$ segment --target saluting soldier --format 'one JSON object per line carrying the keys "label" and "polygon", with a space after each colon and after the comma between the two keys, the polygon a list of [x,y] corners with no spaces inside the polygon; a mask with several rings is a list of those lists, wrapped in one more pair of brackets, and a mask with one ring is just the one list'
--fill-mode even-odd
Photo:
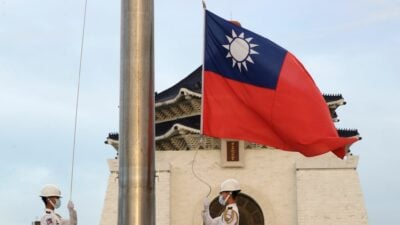
{"label": "saluting soldier", "polygon": [[43,225],[77,225],[77,214],[72,201],[69,201],[67,207],[69,211],[69,220],[63,218],[58,214],[54,210],[60,207],[61,203],[61,191],[56,185],[48,184],[42,188],[40,196],[45,205],[45,212],[41,219],[40,224]]}
{"label": "saluting soldier", "polygon": [[202,213],[204,225],[239,225],[239,212],[238,208],[236,204],[236,198],[241,189],[238,181],[234,179],[226,179],[221,185],[219,197],[219,203],[225,207],[223,212],[220,216],[213,218],[210,216],[209,207],[210,203],[207,197],[204,200],[204,209]]}

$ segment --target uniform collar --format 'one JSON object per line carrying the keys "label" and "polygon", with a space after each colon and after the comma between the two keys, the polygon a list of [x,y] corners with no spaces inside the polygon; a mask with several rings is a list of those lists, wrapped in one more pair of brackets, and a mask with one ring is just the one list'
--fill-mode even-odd
{"label": "uniform collar", "polygon": [[236,203],[232,203],[230,204],[229,204],[225,207],[231,207],[235,206],[236,208]]}

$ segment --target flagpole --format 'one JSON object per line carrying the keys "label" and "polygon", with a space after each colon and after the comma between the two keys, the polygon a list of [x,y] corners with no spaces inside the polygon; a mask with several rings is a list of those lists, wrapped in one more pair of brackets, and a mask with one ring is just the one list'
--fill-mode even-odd
{"label": "flagpole", "polygon": [[120,120],[119,127],[120,131],[119,148],[119,188],[118,211],[118,225],[155,225],[155,196],[154,183],[155,181],[154,146],[154,53],[153,32],[154,26],[154,4],[153,0],[122,0],[121,8],[122,12],[121,21],[121,64],[120,93]]}
{"label": "flagpole", "polygon": [[203,59],[202,66],[202,89],[201,108],[201,112],[200,129],[200,134],[203,135],[203,119],[204,99],[204,73],[205,55],[205,43],[206,37],[205,39],[206,31],[206,4],[204,0],[202,0],[203,10],[203,15],[204,19],[203,24],[203,40],[202,57],[202,61]]}

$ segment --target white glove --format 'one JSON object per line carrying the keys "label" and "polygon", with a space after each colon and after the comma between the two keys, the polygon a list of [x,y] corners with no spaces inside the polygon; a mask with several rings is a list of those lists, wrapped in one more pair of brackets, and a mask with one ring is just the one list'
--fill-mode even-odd
{"label": "white glove", "polygon": [[67,207],[69,211],[73,211],[74,209],[74,203],[70,200],[67,205]]}
{"label": "white glove", "polygon": [[203,204],[204,208],[205,211],[209,211],[210,202],[208,198],[206,196],[203,200]]}
{"label": "white glove", "polygon": [[70,200],[67,205],[67,207],[69,211],[69,221],[68,225],[77,225],[77,214],[75,209],[74,208],[74,203]]}

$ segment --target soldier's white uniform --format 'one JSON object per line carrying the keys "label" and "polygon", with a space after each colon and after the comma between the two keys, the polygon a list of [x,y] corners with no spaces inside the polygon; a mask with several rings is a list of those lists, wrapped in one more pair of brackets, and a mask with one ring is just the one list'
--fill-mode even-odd
{"label": "soldier's white uniform", "polygon": [[41,225],[77,225],[77,218],[76,211],[74,210],[70,210],[70,220],[64,219],[58,214],[54,212],[54,211],[50,209],[46,209],[44,214],[41,219]]}
{"label": "soldier's white uniform", "polygon": [[[239,211],[235,201],[230,201],[231,204],[226,205],[224,212],[219,216],[215,218],[211,218],[209,210],[210,201],[206,197],[203,202],[204,206],[204,210],[203,210],[202,214],[204,225],[239,225]],[[235,194],[239,193],[241,190],[239,182],[236,180],[231,178],[226,180],[221,184],[220,193],[219,199],[218,200],[221,205],[225,206],[229,198],[231,198],[232,193],[235,192]],[[226,198],[222,194],[225,193],[230,193]]]}
{"label": "soldier's white uniform", "polygon": [[239,212],[236,203],[231,204],[227,205],[222,215],[214,218],[211,218],[208,210],[203,211],[203,220],[205,225],[239,225]]}
{"label": "soldier's white uniform", "polygon": [[[47,184],[42,188],[40,196],[45,201],[46,209],[45,207],[45,212],[41,219],[40,224],[43,225],[77,225],[77,214],[72,201],[68,201],[67,207],[69,212],[69,216],[70,216],[69,220],[63,219],[59,214],[55,213],[53,209],[47,208],[47,205],[50,203],[53,207],[50,208],[57,208],[61,205],[60,198],[62,197],[60,189],[55,185],[51,184]],[[55,203],[49,198],[56,198],[56,202]]]}

